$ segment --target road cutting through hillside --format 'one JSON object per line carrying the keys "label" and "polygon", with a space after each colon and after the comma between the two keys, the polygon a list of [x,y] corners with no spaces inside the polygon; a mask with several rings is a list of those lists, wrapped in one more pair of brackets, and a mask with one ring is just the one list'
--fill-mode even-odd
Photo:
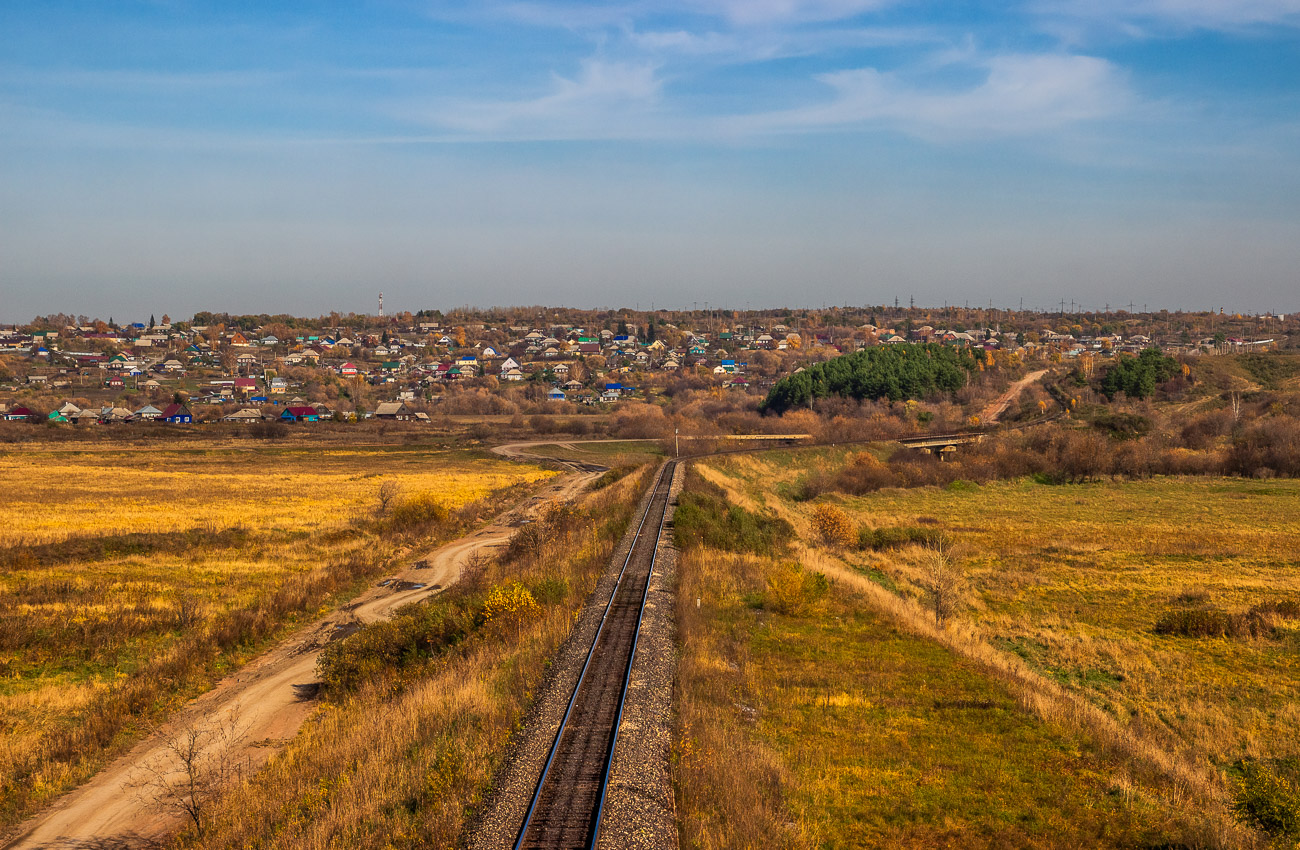
{"label": "road cutting through hillside", "polygon": [[[431,596],[455,582],[472,554],[506,545],[519,523],[536,515],[547,504],[575,499],[603,470],[592,465],[567,465],[573,472],[551,481],[536,497],[497,516],[490,525],[443,546],[417,560],[326,617],[301,630],[240,669],[180,711],[174,718],[88,781],[18,827],[6,839],[5,848],[58,848],[149,845],[183,827],[182,813],[161,809],[149,794],[159,772],[179,775],[168,742],[192,729],[213,740],[231,726],[239,732],[240,742],[228,758],[255,770],[292,739],[315,707],[316,663],[323,646],[362,625],[391,617],[399,607]],[[536,460],[527,454],[524,443],[498,453],[521,460]],[[556,441],[538,441],[530,445],[550,445]]]}
{"label": "road cutting through hillside", "polygon": [[996,423],[1001,416],[1028,386],[1040,380],[1047,374],[1048,370],[1039,370],[1031,373],[1013,383],[994,401],[984,408],[980,415],[980,424],[986,426]]}

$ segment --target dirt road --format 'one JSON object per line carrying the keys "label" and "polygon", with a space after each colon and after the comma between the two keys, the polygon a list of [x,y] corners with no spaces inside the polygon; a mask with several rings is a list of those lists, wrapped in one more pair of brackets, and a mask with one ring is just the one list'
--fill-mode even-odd
{"label": "dirt road", "polygon": [[[305,628],[217,684],[214,689],[191,703],[166,725],[111,764],[83,786],[60,799],[48,809],[22,825],[8,839],[7,848],[123,847],[164,837],[182,826],[181,814],[159,806],[150,798],[158,774],[180,776],[168,742],[192,728],[216,741],[222,729],[233,725],[242,735],[242,741],[229,756],[256,769],[292,739],[315,706],[315,666],[322,648],[332,639],[366,623],[388,618],[398,607],[431,596],[456,581],[466,560],[474,553],[506,545],[516,526],[549,502],[569,500],[579,494],[601,472],[586,469],[551,481],[537,496],[497,517],[492,524],[421,557],[334,613]],[[527,458],[525,444],[517,444],[507,457]]]}
{"label": "dirt road", "polygon": [[490,451],[510,459],[524,461],[544,461],[561,465],[576,471],[594,471],[594,465],[587,462],[533,454],[530,449],[543,446],[556,446],[570,451],[584,452],[579,446],[587,444],[635,443],[653,442],[646,439],[571,439],[557,438],[546,440],[535,440],[505,444],[493,447]]}
{"label": "dirt road", "polygon": [[984,408],[980,415],[981,426],[995,424],[1000,417],[1028,386],[1040,380],[1049,370],[1040,370],[1029,374],[1010,385],[1010,387],[993,402]]}

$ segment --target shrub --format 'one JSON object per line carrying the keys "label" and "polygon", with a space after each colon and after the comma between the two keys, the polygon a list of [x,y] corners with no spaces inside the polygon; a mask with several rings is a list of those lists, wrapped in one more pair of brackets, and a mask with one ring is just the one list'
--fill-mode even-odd
{"label": "shrub", "polygon": [[946,484],[956,476],[955,467],[951,467],[932,454],[922,451],[911,449],[897,452],[890,458],[889,467],[901,487],[916,487]]}
{"label": "shrub", "polygon": [[1189,637],[1219,637],[1226,638],[1265,637],[1273,635],[1281,621],[1300,618],[1300,604],[1289,600],[1276,600],[1255,605],[1246,612],[1238,613],[1226,612],[1212,607],[1180,608],[1168,611],[1160,617],[1155,626],[1155,631],[1159,634]]}
{"label": "shrub", "polygon": [[1239,821],[1280,839],[1287,840],[1293,844],[1300,839],[1300,788],[1265,765],[1254,761],[1240,763],[1241,778],[1236,783],[1233,811]]}
{"label": "shrub", "polygon": [[1091,424],[1097,430],[1108,434],[1112,437],[1118,439],[1135,439],[1150,432],[1152,424],[1149,418],[1133,413],[1121,412],[1101,411],[1093,419]]}
{"label": "shrub", "polygon": [[489,592],[483,606],[483,620],[487,627],[503,632],[516,633],[522,625],[541,614],[541,608],[530,591],[520,583],[514,582],[507,585],[496,585]]}
{"label": "shrub", "polygon": [[863,495],[887,487],[896,486],[898,482],[896,477],[889,467],[869,453],[863,452],[854,456],[852,462],[832,478],[831,488],[852,495]]}
{"label": "shrub", "polygon": [[396,502],[391,508],[391,514],[388,525],[390,530],[399,532],[419,529],[430,524],[446,522],[450,515],[450,510],[434,493],[426,492]]}
{"label": "shrub", "polygon": [[1237,437],[1228,453],[1226,464],[1229,470],[1248,477],[1262,477],[1269,474],[1293,477],[1300,477],[1300,421],[1288,418],[1269,418],[1248,429]]}
{"label": "shrub", "polygon": [[895,526],[872,529],[864,527],[859,531],[858,542],[859,548],[879,551],[891,549],[897,549],[909,544],[930,545],[937,541],[940,534],[937,530],[924,528]]}
{"label": "shrub", "polygon": [[792,496],[796,501],[809,501],[823,494],[837,489],[837,476],[819,472],[814,472],[806,477],[793,489]]}
{"label": "shrub", "polygon": [[1272,614],[1282,619],[1300,619],[1300,602],[1289,600],[1275,600],[1258,604],[1250,608],[1250,613],[1264,615]]}
{"label": "shrub", "polygon": [[1202,451],[1213,445],[1216,439],[1230,432],[1233,422],[1232,414],[1226,410],[1210,411],[1194,418],[1181,429],[1180,438],[1185,448]]}
{"label": "shrub", "polygon": [[603,489],[615,483],[637,469],[638,467],[634,465],[625,465],[609,469],[598,478],[590,485],[590,489],[595,490]]}
{"label": "shrub", "polygon": [[788,615],[797,615],[805,612],[825,595],[829,587],[829,583],[825,575],[819,572],[804,570],[800,562],[785,562],[768,576],[766,590],[763,596],[763,605],[765,609]]}
{"label": "shrub", "polygon": [[682,550],[702,545],[726,551],[773,555],[782,555],[788,550],[795,533],[789,522],[773,515],[755,513],[735,505],[728,505],[720,488],[693,475],[687,488],[680,496],[673,518],[675,544]]}
{"label": "shrub", "polygon": [[846,513],[835,505],[821,504],[815,507],[812,518],[814,528],[822,541],[827,544],[834,546],[846,547],[852,545],[855,536],[854,525]]}
{"label": "shrub", "polygon": [[458,643],[475,629],[475,607],[472,600],[450,596],[422,604],[418,603],[401,608],[392,619],[368,625],[351,635],[327,645],[320,655],[317,666],[326,693],[336,697],[355,690],[367,681],[381,680],[422,664],[425,660]]}

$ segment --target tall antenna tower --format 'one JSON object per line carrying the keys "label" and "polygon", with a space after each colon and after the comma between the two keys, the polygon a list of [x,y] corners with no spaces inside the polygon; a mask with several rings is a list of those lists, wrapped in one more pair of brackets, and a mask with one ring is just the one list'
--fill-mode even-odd
{"label": "tall antenna tower", "polygon": [[381,291],[378,296],[378,317],[383,319],[383,295]]}

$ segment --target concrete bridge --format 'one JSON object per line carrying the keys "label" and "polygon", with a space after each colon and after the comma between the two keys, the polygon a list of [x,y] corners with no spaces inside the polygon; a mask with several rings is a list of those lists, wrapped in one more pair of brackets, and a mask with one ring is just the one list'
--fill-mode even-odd
{"label": "concrete bridge", "polygon": [[978,432],[964,432],[955,434],[941,435],[929,435],[899,439],[897,442],[907,448],[922,450],[932,454],[938,454],[941,459],[947,454],[954,453],[959,445],[977,443],[984,439],[985,434]]}

